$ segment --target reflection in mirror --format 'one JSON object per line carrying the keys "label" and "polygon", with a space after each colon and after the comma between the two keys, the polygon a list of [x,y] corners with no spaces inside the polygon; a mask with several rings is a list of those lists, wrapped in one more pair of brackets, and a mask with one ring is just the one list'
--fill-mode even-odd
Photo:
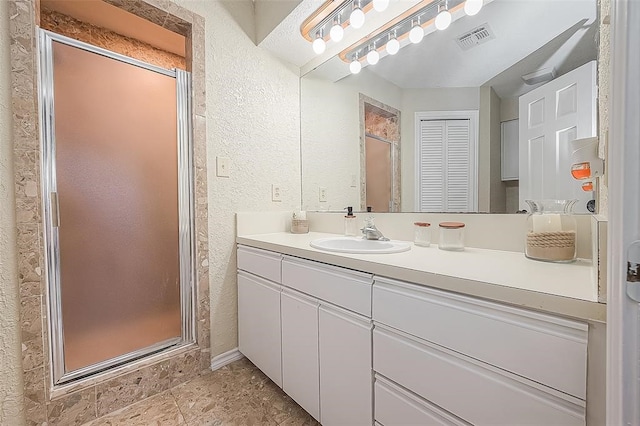
{"label": "reflection in mirror", "polygon": [[[577,212],[587,212],[586,204],[596,193],[582,191],[583,182],[571,179],[571,139],[596,136],[597,124],[595,78],[598,26],[596,0],[492,0],[475,16],[454,13],[454,21],[446,31],[437,31],[427,26],[422,43],[406,45],[394,56],[382,54],[379,64],[367,65],[365,60],[360,74],[350,74],[348,64],[336,56],[304,76],[301,81],[301,115],[303,210],[336,211],[352,205],[358,211],[370,206],[376,211],[432,211],[513,213],[526,207],[525,198],[578,198]],[[462,40],[481,27],[486,37],[478,37],[472,46]],[[320,187],[326,191],[326,202],[319,199]]]}

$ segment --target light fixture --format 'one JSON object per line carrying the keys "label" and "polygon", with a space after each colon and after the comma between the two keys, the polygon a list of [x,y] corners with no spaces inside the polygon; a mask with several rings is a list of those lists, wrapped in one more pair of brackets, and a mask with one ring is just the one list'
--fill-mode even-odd
{"label": "light fixture", "polygon": [[480,11],[483,6],[484,0],[466,0],[464,7],[464,11],[468,16],[472,16],[476,15]]}
{"label": "light fixture", "polygon": [[389,0],[374,0],[372,1],[374,10],[378,12],[382,12],[387,9],[387,8],[389,4]]}
{"label": "light fixture", "polygon": [[355,29],[359,29],[364,25],[365,19],[365,15],[360,6],[360,0],[356,0],[353,4],[354,7],[349,17],[349,22],[351,26]]}
{"label": "light fixture", "polygon": [[424,36],[424,30],[420,24],[420,18],[418,17],[417,21],[413,24],[411,29],[409,33],[409,39],[412,43],[416,44],[421,42]]}
{"label": "light fixture", "polygon": [[312,44],[313,49],[316,54],[321,54],[325,51],[326,47],[326,44],[323,38],[323,31],[322,29],[317,32],[316,33],[316,37]]}
{"label": "light fixture", "polygon": [[400,44],[397,38],[395,30],[394,30],[393,34],[389,34],[389,39],[387,43],[386,44],[386,52],[390,55],[394,55],[398,52],[400,48]]}
{"label": "light fixture", "polygon": [[332,41],[337,42],[341,41],[343,38],[344,34],[344,30],[341,24],[341,19],[339,14],[334,21],[334,23],[330,30],[330,37]]}
{"label": "light fixture", "polygon": [[378,63],[380,58],[380,56],[376,49],[376,47],[375,42],[374,42],[366,56],[367,60],[367,61],[370,65],[374,65]]}
{"label": "light fixture", "polygon": [[353,74],[358,74],[361,70],[362,66],[358,59],[358,54],[356,53],[353,57],[353,59],[349,66],[350,72]]}
{"label": "light fixture", "polygon": [[[485,3],[493,0],[420,0],[418,5],[393,19],[380,29],[367,35],[352,46],[340,52],[339,56],[345,63],[349,64],[352,72],[359,72],[362,67],[375,64],[383,57],[397,54],[404,46],[421,43],[426,34],[436,30],[443,30],[449,27],[453,20],[452,12],[456,11],[460,15],[464,6],[468,13],[478,13]],[[336,15],[342,13],[343,21],[347,13],[358,10],[364,5],[366,11],[375,0],[344,0],[341,5],[342,11],[326,17],[322,24],[314,28],[314,30],[323,26],[327,29],[333,23]]]}
{"label": "light fixture", "polygon": [[447,3],[445,0],[445,3],[438,6],[438,14],[435,19],[435,25],[438,30],[443,30],[447,29],[450,25],[452,21],[452,15],[448,10]]}

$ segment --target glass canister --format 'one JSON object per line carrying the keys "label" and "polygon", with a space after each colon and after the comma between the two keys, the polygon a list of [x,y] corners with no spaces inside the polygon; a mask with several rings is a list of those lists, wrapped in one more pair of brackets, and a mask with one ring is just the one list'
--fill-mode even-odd
{"label": "glass canister", "polygon": [[461,222],[442,222],[438,225],[440,230],[438,248],[445,250],[457,251],[464,250],[464,230],[465,224]]}
{"label": "glass canister", "polygon": [[431,240],[431,232],[430,223],[424,222],[414,222],[414,243],[415,245],[427,247],[430,246]]}
{"label": "glass canister", "polygon": [[576,221],[573,215],[573,208],[577,200],[526,200],[530,207],[531,211],[527,218],[527,234],[525,248],[525,254],[527,258],[544,261],[565,263],[572,262],[576,259]]}

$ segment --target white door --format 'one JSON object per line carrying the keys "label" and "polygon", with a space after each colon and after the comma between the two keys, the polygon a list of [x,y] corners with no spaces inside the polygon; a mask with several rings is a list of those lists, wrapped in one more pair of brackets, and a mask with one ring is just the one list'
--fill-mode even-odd
{"label": "white door", "polygon": [[581,184],[571,176],[570,169],[572,164],[570,142],[576,139],[596,136],[597,127],[596,110],[597,91],[596,82],[597,61],[592,61],[520,97],[519,102],[520,129],[519,134],[520,145],[519,156],[519,209],[531,210],[524,200],[531,199],[578,199],[574,212],[587,213],[586,203],[595,197],[593,193],[582,191]]}
{"label": "white door", "polygon": [[272,380],[279,386],[282,386],[281,357],[280,303],[280,286],[243,272],[238,272],[238,328],[239,350]]}
{"label": "white door", "polygon": [[610,113],[611,119],[608,158],[609,194],[608,270],[607,339],[607,425],[640,425],[640,417],[640,283],[638,274],[640,227],[640,135],[640,28],[640,2],[635,1],[615,0],[613,4],[612,35],[612,85]]}
{"label": "white door", "polygon": [[372,412],[372,346],[371,321],[342,309],[321,305],[319,315],[320,386],[321,421],[324,426],[339,425],[372,425]]}
{"label": "white door", "polygon": [[475,195],[476,191],[475,168],[475,148],[471,140],[471,120],[421,120],[419,125],[418,154],[418,192],[419,212],[471,212],[476,210]]}
{"label": "white door", "polygon": [[317,300],[288,289],[283,289],[281,299],[283,390],[318,421],[320,421],[319,392],[318,326],[318,304]]}

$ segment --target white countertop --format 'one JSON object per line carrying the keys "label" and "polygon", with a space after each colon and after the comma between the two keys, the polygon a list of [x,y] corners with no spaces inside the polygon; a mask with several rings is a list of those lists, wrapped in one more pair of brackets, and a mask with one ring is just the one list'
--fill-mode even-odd
{"label": "white countertop", "polygon": [[340,235],[312,232],[305,234],[293,234],[284,232],[238,236],[237,243],[273,251],[387,277],[515,305],[586,320],[606,321],[606,305],[597,302],[597,282],[594,276],[591,262],[582,260],[567,264],[540,262],[528,259],[522,253],[472,248],[467,248],[461,252],[443,251],[434,246],[428,247],[413,246],[409,251],[391,254],[352,254],[329,252],[312,248],[309,244],[312,240]]}

